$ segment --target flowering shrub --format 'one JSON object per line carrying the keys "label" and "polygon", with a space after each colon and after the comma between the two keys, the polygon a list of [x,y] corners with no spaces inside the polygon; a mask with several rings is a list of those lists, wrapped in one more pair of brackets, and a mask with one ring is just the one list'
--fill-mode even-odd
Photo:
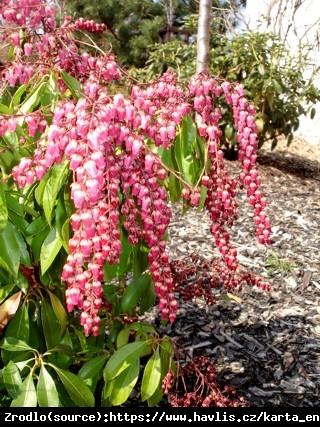
{"label": "flowering shrub", "polygon": [[[141,399],[151,406],[157,404],[163,396],[163,382],[169,372],[176,373],[175,350],[169,336],[160,337],[152,325],[138,320],[156,302],[162,321],[175,322],[178,307],[167,245],[167,232],[172,214],[171,204],[183,199],[184,211],[193,206],[206,210],[212,222],[211,234],[224,262],[222,273],[226,287],[240,287],[237,253],[231,242],[228,230],[238,216],[236,197],[238,189],[245,191],[252,206],[258,243],[270,244],[270,221],[265,211],[266,200],[260,190],[261,179],[256,168],[257,128],[254,120],[255,108],[246,100],[242,86],[215,78],[204,72],[191,78],[188,85],[179,82],[176,74],[169,70],[159,79],[138,84],[131,83],[119,67],[112,52],[102,52],[96,45],[96,56],[83,50],[75,36],[76,31],[108,32],[105,26],[81,19],[74,21],[67,16],[60,27],[56,27],[53,7],[39,0],[2,1],[0,13],[5,22],[1,31],[2,43],[10,45],[9,56],[2,71],[0,105],[1,168],[0,255],[1,314],[2,406],[110,406],[124,403],[137,383],[143,358],[144,366],[141,384]],[[215,104],[221,96],[229,106],[238,132],[240,175],[230,178],[219,144],[222,133],[219,124],[223,113]],[[250,279],[250,283],[266,288],[268,284]]]}

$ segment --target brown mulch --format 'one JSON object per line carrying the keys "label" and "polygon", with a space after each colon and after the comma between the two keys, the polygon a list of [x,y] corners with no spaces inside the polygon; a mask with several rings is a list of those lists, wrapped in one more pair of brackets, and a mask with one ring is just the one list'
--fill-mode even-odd
{"label": "brown mulch", "polygon": [[[178,319],[173,325],[167,325],[163,331],[182,344],[192,356],[202,355],[210,357],[216,368],[219,382],[234,386],[251,406],[268,407],[272,406],[301,407],[319,407],[320,346],[320,147],[311,147],[303,141],[296,139],[288,149],[283,142],[272,152],[267,147],[258,154],[258,167],[262,180],[262,190],[268,201],[267,211],[272,223],[272,245],[267,247],[256,242],[252,211],[244,193],[239,195],[239,219],[231,231],[231,238],[239,254],[238,259],[243,268],[260,276],[271,284],[271,291],[267,293],[247,286],[241,293],[231,293],[227,299],[225,293],[217,292],[217,302],[210,307],[200,298],[180,304]],[[182,218],[178,205],[170,229],[170,252],[172,260],[183,260],[187,266],[194,268],[194,276],[189,279],[191,283],[204,273],[201,266],[220,256],[213,243],[209,230],[209,222],[205,213],[190,211]],[[225,161],[229,169],[234,171],[240,166],[237,162]],[[193,255],[204,260],[203,264],[192,261]]]}

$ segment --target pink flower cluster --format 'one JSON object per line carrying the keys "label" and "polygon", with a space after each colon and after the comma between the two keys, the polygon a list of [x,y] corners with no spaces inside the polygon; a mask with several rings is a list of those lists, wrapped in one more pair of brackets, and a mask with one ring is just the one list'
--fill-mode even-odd
{"label": "pink flower cluster", "polygon": [[[28,82],[38,69],[35,60],[41,56],[42,62],[40,77],[53,67],[59,72],[64,71],[77,78],[82,84],[81,93],[56,102],[50,127],[40,110],[28,113],[23,117],[0,115],[0,136],[7,132],[15,132],[18,125],[23,126],[34,146],[33,157],[23,158],[13,169],[13,176],[20,187],[33,184],[35,180],[41,180],[52,166],[67,160],[72,176],[70,192],[75,210],[70,219],[72,231],[67,259],[61,278],[67,283],[66,302],[69,312],[77,308],[82,311],[80,320],[86,336],[98,335],[100,326],[100,310],[111,308],[103,293],[104,264],[118,264],[122,251],[120,230],[123,225],[132,246],[144,241],[149,249],[148,258],[150,271],[159,303],[159,308],[164,319],[175,320],[177,305],[166,246],[166,233],[172,216],[164,183],[171,170],[161,163],[157,149],[170,149],[182,118],[196,112],[198,132],[207,142],[207,150],[210,167],[202,182],[207,188],[205,206],[212,222],[211,230],[216,244],[227,266],[234,272],[237,268],[237,252],[231,245],[228,229],[238,215],[235,197],[238,183],[247,189],[247,195],[254,210],[254,216],[259,243],[270,243],[270,221],[264,210],[266,201],[259,188],[261,180],[255,167],[257,142],[254,107],[245,100],[242,86],[218,81],[204,72],[192,78],[187,90],[178,82],[176,74],[169,70],[159,79],[147,85],[134,86],[130,98],[118,93],[111,95],[108,90],[108,83],[120,79],[121,75],[114,56],[109,52],[98,57],[79,52],[70,30],[75,28],[101,32],[105,27],[96,27],[91,21],[81,20],[72,23],[69,17],[59,29],[54,28],[52,8],[38,0],[21,0],[16,2],[7,1],[5,12],[0,12],[10,22],[20,25],[43,26],[43,32],[25,41],[23,47],[18,33],[11,34],[11,40],[15,47],[17,60],[8,67],[3,81],[11,86]],[[223,95],[232,108],[242,170],[238,178],[230,178],[224,165],[220,144],[221,132],[219,125],[222,114],[214,100]],[[200,190],[191,186],[182,190],[182,195],[194,207],[200,202]],[[61,77],[57,82],[61,93],[65,93],[66,84]],[[154,141],[153,147],[148,143]]]}
{"label": "pink flower cluster", "polygon": [[[262,194],[260,189],[261,179],[255,167],[257,157],[256,152],[258,147],[257,136],[257,127],[254,119],[255,109],[253,105],[248,103],[244,95],[244,89],[242,85],[237,84],[233,86],[225,80],[220,84],[205,71],[194,77],[189,86],[189,90],[194,96],[194,108],[199,117],[198,126],[200,135],[208,139],[208,155],[210,159],[210,173],[204,177],[203,185],[207,186],[207,194],[205,205],[212,222],[211,229],[216,245],[228,267],[234,271],[238,268],[237,252],[230,242],[230,236],[226,227],[231,227],[238,216],[238,208],[236,200],[236,192],[238,183],[247,188],[247,195],[254,210],[255,224],[257,228],[257,236],[260,243],[271,244],[271,232],[270,221],[264,209],[266,205],[266,199]],[[238,158],[242,166],[242,170],[238,177],[231,179],[225,168],[220,142],[222,134],[219,122],[222,116],[221,111],[215,107],[214,99],[221,96],[223,93],[227,103],[231,105],[235,125],[237,130]]]}
{"label": "pink flower cluster", "polygon": [[7,24],[14,24],[20,27],[28,27],[29,30],[33,30],[39,28],[40,26],[44,26],[46,30],[51,30],[55,28],[55,14],[52,6],[42,0],[2,0],[2,4],[0,8],[0,12]]}

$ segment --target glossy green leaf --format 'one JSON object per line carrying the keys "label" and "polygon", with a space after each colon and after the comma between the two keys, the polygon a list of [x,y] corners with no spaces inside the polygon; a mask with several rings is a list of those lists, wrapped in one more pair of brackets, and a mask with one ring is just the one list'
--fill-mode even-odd
{"label": "glossy green leaf", "polygon": [[141,299],[140,302],[139,310],[140,314],[142,314],[148,311],[154,304],[156,300],[156,295],[154,291],[154,284],[150,276],[150,279],[148,283],[148,286]]}
{"label": "glossy green leaf", "polygon": [[[170,200],[173,204],[177,202],[181,197],[183,186],[181,180],[171,173],[169,176],[169,183],[168,181],[169,188],[169,192]],[[171,156],[171,167],[175,170],[179,170],[179,168],[176,161],[173,150],[172,149],[170,150]]]}
{"label": "glossy green leaf", "polygon": [[18,272],[20,263],[20,254],[19,245],[16,238],[13,225],[9,221],[4,230],[0,234],[0,249],[1,247],[0,256],[0,266],[10,273],[13,277],[17,277]]}
{"label": "glossy green leaf", "polygon": [[121,405],[126,402],[135,386],[138,380],[140,369],[140,359],[135,359],[132,363],[113,380],[114,382],[112,390],[110,397],[110,401],[113,406],[117,406]]}
{"label": "glossy green leaf", "polygon": [[117,277],[118,273],[118,265],[116,264],[111,264],[105,263],[104,266],[104,279],[106,282],[110,282]]}
{"label": "glossy green leaf", "polygon": [[67,333],[66,333],[59,344],[53,348],[52,348],[46,353],[50,353],[54,358],[55,362],[60,368],[64,369],[68,369],[71,364],[72,364],[74,355],[72,338],[71,334]]}
{"label": "glossy green leaf", "polygon": [[114,353],[112,355],[106,365],[104,371],[104,376],[105,380],[111,380],[117,376],[131,365],[133,361],[150,353],[151,349],[149,341],[139,341],[130,343],[121,347]]}
{"label": "glossy green leaf", "polygon": [[130,284],[126,287],[123,293],[121,300],[121,305],[124,312],[127,312],[136,307],[137,303],[141,298],[144,293],[147,289],[150,279],[150,275],[145,274],[132,280]]}
{"label": "glossy green leaf", "polygon": [[43,206],[43,197],[46,186],[50,175],[47,173],[38,184],[35,189],[35,194],[36,202],[41,206]]}
{"label": "glossy green leaf", "polygon": [[64,71],[60,71],[61,76],[64,82],[67,86],[75,99],[80,99],[84,94],[82,86],[80,82],[69,74]]}
{"label": "glossy green leaf", "polygon": [[121,234],[121,239],[122,251],[120,256],[120,260],[118,270],[118,275],[122,275],[126,273],[130,267],[131,262],[132,246],[129,242],[127,237],[127,233],[125,233],[122,229]]}
{"label": "glossy green leaf", "polygon": [[57,229],[60,236],[63,241],[63,227],[66,222],[68,219],[68,213],[65,204],[64,196],[64,192],[62,191],[61,191],[58,198],[55,210],[55,217]]}
{"label": "glossy green leaf", "polygon": [[80,407],[94,407],[95,402],[95,398],[90,389],[78,376],[68,371],[61,369],[54,365],[49,365],[55,370],[73,402]]}
{"label": "glossy green leaf", "polygon": [[107,407],[111,406],[110,399],[110,398],[115,380],[116,379],[114,379],[104,383],[104,386],[102,391],[101,402],[102,407]]}
{"label": "glossy green leaf", "polygon": [[143,336],[150,335],[156,335],[156,332],[154,327],[155,326],[142,324],[138,329],[137,327],[135,339],[137,341],[141,339],[142,339]]}
{"label": "glossy green leaf", "polygon": [[27,96],[21,105],[20,104],[19,111],[23,114],[30,112],[34,111],[33,110],[40,102],[41,91],[45,88],[46,84],[46,83],[43,78],[33,89]]}
{"label": "glossy green leaf", "polygon": [[70,239],[70,219],[68,218],[61,228],[61,236],[63,246],[66,252],[66,253],[70,253],[69,241]]}
{"label": "glossy green leaf", "polygon": [[8,219],[8,211],[5,194],[4,190],[4,186],[3,182],[0,181],[0,233],[3,232],[6,227]]}
{"label": "glossy green leaf", "polygon": [[22,383],[20,388],[20,392],[19,396],[15,399],[13,399],[10,406],[13,407],[37,407],[37,394],[33,378],[32,370],[27,377],[26,377]]}
{"label": "glossy green leaf", "polygon": [[27,228],[28,224],[28,223],[24,217],[25,214],[21,204],[13,197],[8,193],[6,193],[6,199],[8,210],[8,214],[11,222],[23,233],[26,228]]}
{"label": "glossy green leaf", "polygon": [[50,349],[56,346],[60,342],[61,338],[61,329],[60,324],[56,315],[51,305],[43,298],[41,305],[41,316],[42,328],[44,336],[46,343],[47,349]]}
{"label": "glossy green leaf", "polygon": [[139,245],[133,247],[132,249],[133,257],[133,263],[132,267],[134,279],[140,276],[147,270],[149,266],[148,257],[148,250],[145,250],[145,249],[142,243],[137,244]]}
{"label": "glossy green leaf", "polygon": [[53,227],[45,239],[42,245],[40,255],[41,270],[41,274],[44,275],[51,265],[59,252],[62,246],[62,240],[57,232],[56,227]]}
{"label": "glossy green leaf", "polygon": [[161,400],[163,397],[163,392],[161,388],[161,382],[160,384],[155,391],[154,394],[147,399],[148,407],[153,407],[157,405]]}
{"label": "glossy green leaf", "polygon": [[40,407],[59,407],[59,397],[55,382],[54,380],[44,365],[42,364],[41,366],[37,384],[37,398]]}
{"label": "glossy green leaf", "polygon": [[22,264],[25,266],[31,267],[31,261],[29,252],[27,246],[26,242],[19,229],[15,226],[13,226],[13,230],[15,235],[16,240],[19,246],[20,260],[20,264]]}
{"label": "glossy green leaf", "polygon": [[50,231],[50,229],[48,225],[45,229],[41,230],[38,234],[34,236],[31,242],[31,246],[33,258],[34,262],[37,263],[40,261],[41,251],[43,243],[45,239],[48,235]]}
{"label": "glossy green leaf", "polygon": [[33,349],[26,343],[14,337],[5,337],[1,344],[1,348],[15,352],[18,351],[33,351]]}
{"label": "glossy green leaf", "polygon": [[25,234],[28,236],[33,236],[38,234],[39,233],[48,226],[48,223],[44,215],[41,215],[33,220],[27,227],[25,230]]}
{"label": "glossy green leaf", "polygon": [[50,171],[50,175],[48,179],[43,192],[42,203],[46,218],[49,225],[50,225],[52,220],[53,214],[57,201],[58,194],[62,187],[66,182],[69,171],[68,167],[69,165],[68,161],[64,160],[61,164],[56,164],[52,167]]}
{"label": "glossy green leaf", "polygon": [[58,297],[53,293],[51,291],[47,289],[47,292],[50,298],[51,305],[57,318],[60,325],[61,333],[62,335],[65,331],[68,323],[68,316],[66,311],[62,303]]}
{"label": "glossy green leaf", "polygon": [[105,355],[101,355],[93,358],[88,361],[88,362],[84,363],[78,373],[79,378],[83,380],[86,380],[100,374],[109,356]]}
{"label": "glossy green leaf", "polygon": [[8,115],[12,115],[13,113],[13,109],[3,104],[0,104],[0,113],[6,114]]}
{"label": "glossy green leaf", "polygon": [[151,397],[155,392],[159,385],[161,377],[161,359],[160,355],[159,348],[157,348],[153,355],[150,358],[146,364],[143,375],[142,379],[141,388],[141,400],[144,401]]}
{"label": "glossy green leaf", "polygon": [[20,146],[19,137],[17,132],[11,132],[7,131],[2,137],[6,147],[10,147],[13,150],[15,150],[19,148]]}
{"label": "glossy green leaf", "polygon": [[116,348],[118,349],[123,346],[127,344],[128,344],[130,333],[131,335],[131,328],[127,327],[123,329],[119,332],[119,333],[116,340]]}
{"label": "glossy green leaf", "polygon": [[178,133],[174,142],[174,152],[176,164],[178,165],[178,170],[183,180],[192,183],[197,178],[197,174],[199,167],[199,161],[194,155],[195,148],[197,135],[195,125],[192,119],[188,116],[183,118],[183,119]]}
{"label": "glossy green leaf", "polygon": [[27,89],[29,85],[27,84],[22,84],[15,92],[12,97],[12,98],[10,106],[11,111],[13,111],[15,106],[19,104],[20,104],[21,97],[25,94]]}
{"label": "glossy green leaf", "polygon": [[18,361],[17,360],[18,355],[17,352],[27,352],[34,348],[30,343],[30,336],[31,332],[30,329],[29,314],[27,304],[22,304],[10,321],[5,331],[5,339],[3,343],[2,359],[5,364],[10,360]]}
{"label": "glossy green leaf", "polygon": [[22,383],[20,372],[17,366],[14,362],[10,361],[9,361],[7,365],[2,369],[3,381],[11,397],[14,399],[18,397]]}
{"label": "glossy green leaf", "polygon": [[15,286],[14,282],[13,284],[9,284],[4,286],[0,288],[0,304],[9,296],[12,290]]}

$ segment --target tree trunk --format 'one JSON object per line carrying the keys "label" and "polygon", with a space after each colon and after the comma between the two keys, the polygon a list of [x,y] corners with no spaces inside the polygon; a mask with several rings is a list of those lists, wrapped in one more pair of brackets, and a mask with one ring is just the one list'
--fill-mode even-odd
{"label": "tree trunk", "polygon": [[210,37],[210,24],[211,20],[212,0],[200,0],[199,5],[199,18],[198,22],[197,43],[197,49],[196,72],[198,73],[209,68],[210,49],[209,45]]}

